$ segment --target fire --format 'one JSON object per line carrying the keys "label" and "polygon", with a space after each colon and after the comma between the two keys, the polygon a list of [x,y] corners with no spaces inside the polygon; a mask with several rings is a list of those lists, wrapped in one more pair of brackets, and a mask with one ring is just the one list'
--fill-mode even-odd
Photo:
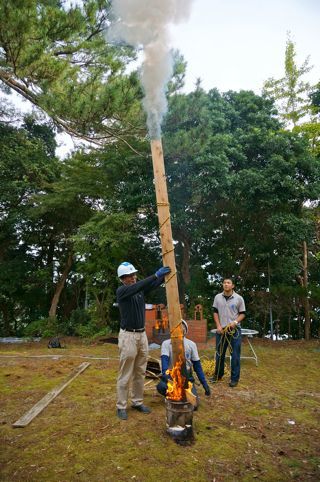
{"label": "fire", "polygon": [[168,327],[168,316],[164,313],[162,311],[161,316],[161,318],[156,319],[154,327],[156,330],[161,331],[164,333]]}
{"label": "fire", "polygon": [[181,355],[179,355],[179,359],[171,370],[167,370],[167,374],[171,375],[172,380],[169,379],[168,382],[166,398],[171,400],[180,401],[185,400],[186,396],[185,392],[191,390],[192,386],[192,382],[189,382],[189,388],[185,390],[185,384],[186,378],[182,375],[181,370],[183,363],[183,359]]}
{"label": "fire", "polygon": [[155,324],[155,328],[156,330],[160,330],[161,326],[162,325],[161,320],[156,320]]}
{"label": "fire", "polygon": [[193,385],[192,382],[188,381],[188,388],[187,388],[184,390],[188,393],[187,398],[190,398],[191,395],[193,397],[194,395],[192,393],[192,389]]}
{"label": "fire", "polygon": [[168,318],[167,314],[163,313],[162,316],[162,326],[163,330],[166,330],[168,327],[169,326],[168,321],[169,321]]}

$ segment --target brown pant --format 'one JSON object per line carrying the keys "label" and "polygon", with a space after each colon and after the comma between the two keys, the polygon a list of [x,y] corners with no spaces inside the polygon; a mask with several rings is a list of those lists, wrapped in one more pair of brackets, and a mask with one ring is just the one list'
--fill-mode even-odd
{"label": "brown pant", "polygon": [[148,340],[145,332],[141,333],[128,332],[124,330],[120,329],[118,341],[119,353],[120,357],[118,378],[117,381],[117,409],[126,409],[129,393],[130,382],[132,381],[131,392],[132,390],[131,399],[133,405],[141,405],[143,402],[143,396],[145,375],[148,355]]}

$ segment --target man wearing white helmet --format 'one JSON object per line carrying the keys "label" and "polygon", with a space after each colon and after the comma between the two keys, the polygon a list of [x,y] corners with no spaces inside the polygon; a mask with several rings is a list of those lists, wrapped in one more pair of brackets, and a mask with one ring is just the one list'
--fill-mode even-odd
{"label": "man wearing white helmet", "polygon": [[[188,325],[186,321],[182,319],[182,323],[184,335],[184,345],[186,364],[188,378],[193,384],[192,392],[197,397],[197,391],[194,383],[193,370],[196,372],[197,376],[205,391],[205,396],[210,396],[211,393],[203,371],[197,348],[196,343],[186,337],[188,330]],[[157,385],[157,389],[160,394],[166,396],[168,380],[171,377],[167,374],[167,370],[172,368],[172,362],[173,358],[172,349],[172,345],[171,338],[163,342],[161,346],[161,369],[162,373],[161,380]]]}
{"label": "man wearing white helmet", "polygon": [[132,397],[132,407],[142,413],[148,414],[152,411],[143,404],[143,399],[144,383],[148,353],[148,341],[145,330],[145,304],[144,295],[161,285],[164,281],[165,276],[171,272],[170,267],[162,267],[153,275],[141,281],[137,281],[137,271],[131,263],[127,262],[122,262],[118,268],[117,273],[122,285],[117,289],[116,296],[120,312],[120,329],[118,341],[120,359],[119,366],[119,372],[117,382],[117,416],[122,420],[127,420],[127,406],[130,382],[132,382],[131,387]]}

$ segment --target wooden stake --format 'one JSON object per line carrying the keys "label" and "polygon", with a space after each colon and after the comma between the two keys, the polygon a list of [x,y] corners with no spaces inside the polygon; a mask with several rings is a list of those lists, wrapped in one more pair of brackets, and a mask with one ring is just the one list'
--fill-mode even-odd
{"label": "wooden stake", "polygon": [[193,405],[195,407],[196,407],[198,402],[197,397],[198,396],[196,396],[190,391],[186,390],[186,397],[187,401]]}
{"label": "wooden stake", "polygon": [[68,385],[90,365],[90,363],[86,362],[79,365],[76,371],[71,373],[66,381],[52,390],[39,401],[25,414],[17,421],[12,426],[16,428],[20,427],[24,427],[30,423],[38,414],[42,412],[45,407],[65,389]]}
{"label": "wooden stake", "polygon": [[173,357],[173,365],[182,357],[183,365],[183,373],[186,374],[184,349],[183,340],[183,329],[181,323],[181,315],[176,268],[170,216],[169,204],[166,179],[163,153],[161,139],[151,140],[151,148],[153,164],[155,186],[161,242],[162,249],[163,265],[171,267],[171,273],[166,278],[166,292],[168,308],[168,314],[171,337]]}

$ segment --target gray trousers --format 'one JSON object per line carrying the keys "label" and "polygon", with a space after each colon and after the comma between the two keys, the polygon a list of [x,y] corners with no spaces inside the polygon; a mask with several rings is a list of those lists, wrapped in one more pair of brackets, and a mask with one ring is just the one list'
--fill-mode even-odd
{"label": "gray trousers", "polygon": [[141,405],[143,402],[143,396],[145,376],[148,354],[148,341],[146,333],[128,332],[124,330],[120,329],[118,340],[119,353],[120,357],[119,366],[119,370],[117,382],[117,409],[126,409],[129,395],[130,382],[131,384],[131,399],[133,405]]}

